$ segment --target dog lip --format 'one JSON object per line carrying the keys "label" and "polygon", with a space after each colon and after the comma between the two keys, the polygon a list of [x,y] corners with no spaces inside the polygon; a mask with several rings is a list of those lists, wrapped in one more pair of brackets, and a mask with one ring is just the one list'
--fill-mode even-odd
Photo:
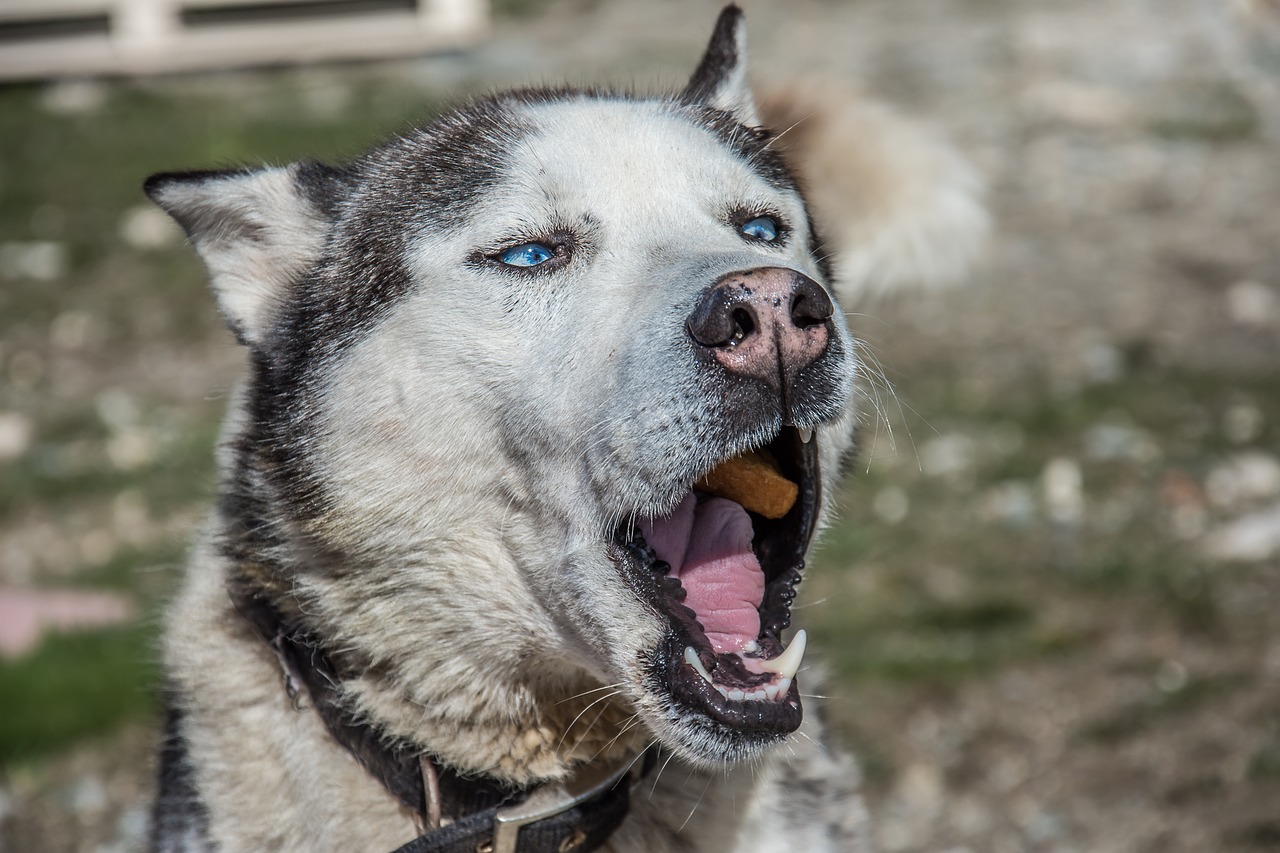
{"label": "dog lip", "polygon": [[[666,636],[648,657],[647,689],[667,696],[679,706],[730,729],[734,738],[775,738],[797,730],[803,717],[797,680],[790,675],[785,682],[774,673],[750,670],[737,650],[715,654],[694,611],[683,605],[684,589],[631,524],[619,527],[606,551],[635,595],[665,618]],[[772,520],[753,515],[753,547],[765,577],[765,591],[759,607],[761,622],[753,654],[772,661],[784,653],[780,636],[791,622],[791,604],[803,572],[805,555],[815,528],[820,496],[818,441],[801,428],[786,426],[767,446],[785,476],[799,484],[799,496],[791,510],[782,519]],[[691,649],[710,678],[705,678],[685,658]],[[766,690],[766,700],[746,697]]]}
{"label": "dog lip", "polygon": [[797,679],[793,677],[768,682],[776,688],[775,697],[762,700],[745,698],[748,692],[768,687],[748,688],[734,688],[707,679],[684,659],[685,652],[680,650],[680,639],[673,637],[663,644],[655,660],[654,671],[673,701],[687,709],[696,712],[729,729],[735,737],[762,737],[769,738],[786,735],[799,728],[803,715]]}

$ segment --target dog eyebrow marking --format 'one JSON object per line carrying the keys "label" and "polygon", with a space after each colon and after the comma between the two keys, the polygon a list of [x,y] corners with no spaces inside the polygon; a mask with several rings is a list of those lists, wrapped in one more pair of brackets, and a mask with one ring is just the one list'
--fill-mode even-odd
{"label": "dog eyebrow marking", "polygon": [[688,117],[696,124],[710,132],[724,145],[732,151],[773,189],[796,193],[800,192],[798,181],[782,157],[771,145],[775,133],[767,129],[744,126],[733,114],[713,107],[696,105],[686,107]]}

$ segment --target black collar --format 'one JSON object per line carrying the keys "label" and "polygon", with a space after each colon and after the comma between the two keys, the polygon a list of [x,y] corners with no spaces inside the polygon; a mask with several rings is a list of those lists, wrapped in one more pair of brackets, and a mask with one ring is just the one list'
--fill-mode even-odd
{"label": "black collar", "polygon": [[386,738],[369,725],[356,719],[340,700],[338,673],[320,645],[295,625],[290,625],[263,592],[232,583],[229,588],[234,606],[275,653],[283,670],[285,690],[297,706],[304,690],[329,733],[340,744],[401,803],[416,815],[422,834],[393,853],[586,853],[600,848],[628,814],[631,779],[646,774],[657,759],[652,748],[640,759],[586,764],[567,782],[521,789],[508,786],[492,778],[463,776],[410,744]]}

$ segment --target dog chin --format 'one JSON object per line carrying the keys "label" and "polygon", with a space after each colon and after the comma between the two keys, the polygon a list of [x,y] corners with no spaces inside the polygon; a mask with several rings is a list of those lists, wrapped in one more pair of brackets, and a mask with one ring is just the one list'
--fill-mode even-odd
{"label": "dog chin", "polygon": [[820,506],[819,442],[811,430],[784,427],[771,441],[754,450],[772,460],[781,476],[796,486],[797,496],[791,507],[776,518],[695,485],[686,486],[684,496],[668,514],[619,525],[605,551],[625,584],[662,627],[657,645],[639,651],[638,685],[651,727],[659,738],[692,762],[713,763],[751,759],[787,737],[801,725],[802,711],[797,675],[805,650],[806,634],[799,630],[786,646],[782,634],[791,625],[791,609]]}

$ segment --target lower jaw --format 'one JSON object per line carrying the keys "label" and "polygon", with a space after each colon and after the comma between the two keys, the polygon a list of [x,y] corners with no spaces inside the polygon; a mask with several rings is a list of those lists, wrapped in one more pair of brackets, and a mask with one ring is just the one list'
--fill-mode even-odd
{"label": "lower jaw", "polygon": [[[776,698],[751,699],[737,698],[734,690],[741,689],[745,695],[751,687],[730,688],[730,695],[726,696],[685,660],[686,650],[693,647],[672,636],[660,648],[653,662],[654,686],[669,694],[673,702],[686,712],[707,718],[709,722],[728,729],[736,736],[751,739],[777,739],[797,730],[802,720],[802,709],[798,686],[794,677],[786,678],[785,688],[778,691]],[[773,681],[774,685],[780,688],[784,686],[781,681]]]}
{"label": "lower jaw", "polygon": [[[653,574],[643,555],[618,542],[615,560],[636,592],[653,603],[667,623],[666,636],[649,655],[644,689],[670,711],[662,713],[667,723],[674,724],[676,740],[683,741],[684,750],[711,761],[741,760],[755,756],[800,728],[803,712],[794,667],[786,679],[749,669],[738,652],[714,653],[694,613],[668,598],[661,576]],[[799,564],[768,583],[762,608],[762,633],[755,639],[759,655],[776,660],[784,651],[780,636],[790,622],[790,604],[802,570]],[[701,659],[701,670],[685,658],[691,653]],[[764,698],[745,698],[760,689],[767,690]],[[771,698],[766,684],[777,689]]]}

